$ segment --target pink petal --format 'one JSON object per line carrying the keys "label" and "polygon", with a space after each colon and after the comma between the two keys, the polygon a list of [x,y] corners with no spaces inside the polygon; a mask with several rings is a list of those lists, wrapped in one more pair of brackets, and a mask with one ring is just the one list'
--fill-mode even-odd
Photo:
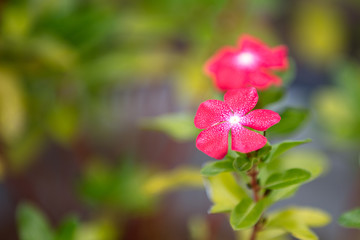
{"label": "pink petal", "polygon": [[225,102],[234,112],[240,116],[243,116],[255,107],[258,101],[258,95],[256,89],[253,87],[247,87],[249,88],[244,88],[232,90],[230,90],[225,94],[224,98]]}
{"label": "pink petal", "polygon": [[278,86],[281,85],[281,79],[277,76],[269,73],[265,71],[261,71],[260,69],[257,71],[255,71],[250,73],[248,78],[249,84],[257,88],[258,89],[262,89],[260,90],[266,89],[271,85],[273,84]]}
{"label": "pink petal", "polygon": [[211,157],[215,158],[216,159],[220,159],[224,158],[227,153],[228,149],[228,137],[230,128],[230,124],[228,123],[223,123],[211,127],[206,129],[199,134],[196,140],[196,145],[198,149]]}
{"label": "pink petal", "polygon": [[215,74],[224,67],[231,65],[232,65],[232,60],[234,55],[237,50],[231,47],[225,47],[223,48],[216,52],[217,53],[206,62],[204,67],[205,73],[211,76]]}
{"label": "pink petal", "polygon": [[233,66],[228,66],[230,67],[225,67],[221,69],[216,73],[215,78],[215,83],[217,87],[221,90],[226,90],[242,88],[247,87],[247,81],[246,81],[248,74],[246,71],[242,71],[241,69],[236,68]]}
{"label": "pink petal", "polygon": [[231,136],[232,142],[232,150],[237,151],[244,153],[252,152],[261,148],[266,144],[267,140],[265,137],[260,134],[253,131],[247,129],[239,125],[240,126],[234,127],[231,129],[232,137]]}
{"label": "pink petal", "polygon": [[229,118],[232,113],[230,108],[229,107],[225,102],[217,100],[208,100],[202,103],[201,103],[196,113],[194,121],[195,126],[200,129],[204,129],[210,127],[215,124],[225,121]]}
{"label": "pink petal", "polygon": [[267,67],[273,69],[280,70],[284,70],[288,68],[287,49],[285,46],[279,46],[277,47],[272,49],[270,53],[265,56],[264,57],[264,62],[262,66]]}
{"label": "pink petal", "polygon": [[241,52],[242,51],[249,51],[255,53],[259,56],[261,56],[264,54],[265,54],[271,50],[264,44],[264,43],[257,39],[249,35],[245,35],[241,36],[238,43]]}
{"label": "pink petal", "polygon": [[241,51],[247,51],[255,53],[258,56],[261,63],[260,65],[263,67],[280,70],[285,70],[288,66],[287,53],[287,49],[285,46],[281,45],[277,47],[273,48],[268,47],[268,46],[259,40],[249,35],[245,35],[240,38],[239,42],[239,46]]}
{"label": "pink petal", "polygon": [[241,118],[241,125],[249,127],[259,131],[264,131],[268,129],[270,127],[278,123],[279,122],[281,118],[278,113],[274,112],[274,111],[262,109],[258,109],[250,112],[246,115]]}
{"label": "pink petal", "polygon": [[216,86],[221,90],[235,89],[245,87],[246,83],[245,79],[246,71],[244,71],[240,68],[234,64],[234,58],[237,53],[238,55],[238,50],[230,47],[225,47],[216,53],[214,57],[207,61],[204,68],[206,74],[212,77]]}

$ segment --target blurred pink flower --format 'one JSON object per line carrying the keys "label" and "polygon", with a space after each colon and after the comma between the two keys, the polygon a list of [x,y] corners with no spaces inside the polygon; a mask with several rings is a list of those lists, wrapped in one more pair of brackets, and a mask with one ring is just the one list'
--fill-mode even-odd
{"label": "blurred pink flower", "polygon": [[228,91],[224,97],[224,101],[216,100],[208,100],[200,104],[194,119],[195,126],[200,129],[205,129],[198,136],[196,140],[196,145],[199,150],[212,157],[218,159],[224,158],[228,150],[228,134],[231,129],[231,134],[232,150],[246,153],[260,149],[266,144],[267,140],[263,135],[247,129],[244,127],[248,127],[260,131],[264,131],[280,121],[280,115],[270,110],[259,109],[251,111],[256,105],[258,100],[258,94],[254,87],[245,88]]}
{"label": "blurred pink flower", "polygon": [[219,50],[213,57],[209,59],[205,65],[205,72],[212,77],[217,87],[221,90],[226,90],[235,89],[252,86],[262,90],[268,88],[271,84],[281,85],[281,79],[272,73],[273,70],[285,70],[288,68],[287,49],[285,46],[279,46],[271,49],[259,40],[248,35],[244,35],[239,39],[238,48],[229,47],[225,47]]}

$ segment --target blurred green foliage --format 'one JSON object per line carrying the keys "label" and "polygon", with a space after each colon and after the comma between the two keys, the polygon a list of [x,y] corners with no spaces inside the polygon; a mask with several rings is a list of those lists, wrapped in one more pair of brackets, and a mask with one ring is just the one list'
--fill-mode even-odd
{"label": "blurred green foliage", "polygon": [[96,240],[112,240],[116,239],[116,230],[112,224],[107,220],[98,219],[92,222],[80,223],[77,218],[71,216],[66,218],[62,221],[57,229],[54,229],[49,222],[48,218],[42,213],[42,211],[33,205],[27,202],[22,202],[17,209],[17,218],[20,240]]}
{"label": "blurred green foliage", "polygon": [[[114,96],[117,89],[124,93],[130,88],[166,82],[170,83],[180,105],[189,111],[178,114],[147,118],[140,122],[145,128],[164,132],[177,140],[184,141],[194,138],[199,131],[193,127],[192,105],[208,98],[222,98],[213,88],[211,80],[204,76],[202,69],[205,60],[222,46],[235,44],[240,33],[246,32],[259,37],[271,45],[278,44],[276,25],[269,22],[270,17],[284,14],[287,1],[245,0],[238,1],[220,0],[154,0],[150,1],[74,0],[14,0],[2,2],[0,10],[0,140],[5,143],[5,153],[0,151],[0,179],[7,170],[25,170],[51,140],[67,148],[73,148],[78,139],[85,139],[89,142],[111,142],[118,126],[126,128],[128,123],[117,119],[111,107],[114,101],[122,115],[128,115]],[[153,206],[157,196],[179,187],[199,187],[202,181],[197,169],[180,168],[167,173],[158,171],[151,172],[151,167],[141,166],[119,158],[114,165],[107,165],[101,157],[97,160],[86,162],[77,186],[79,194],[84,202],[101,210],[109,208],[130,214],[145,211]],[[290,38],[292,45],[301,58],[316,65],[327,63],[336,63],[343,55],[346,43],[345,22],[340,10],[329,3],[323,2],[314,3],[298,1],[290,26]],[[358,143],[360,134],[359,96],[357,90],[359,75],[357,63],[343,65],[336,78],[336,87],[320,92],[315,101],[321,124],[336,137]],[[21,240],[61,239],[102,240],[114,239],[121,230],[115,229],[110,219],[80,222],[71,217],[54,230],[40,210],[27,203],[19,207],[17,215]],[[247,166],[237,158],[236,165],[216,163],[208,171],[207,187],[214,204],[210,212],[231,211],[246,194],[227,171],[233,168],[245,170]],[[276,156],[266,168],[267,173],[261,178],[262,182],[277,169],[305,168],[316,178],[325,168],[322,154],[314,153],[296,152],[288,157],[292,161],[285,161],[283,156]],[[298,130],[309,114],[301,109],[286,109],[281,117],[292,120],[272,128],[271,136],[280,136]],[[259,108],[281,100],[295,75],[295,62],[290,60],[291,68],[282,76],[285,88],[273,88],[265,92],[260,92]],[[292,194],[297,189],[290,186],[286,191],[280,191],[272,196],[276,201]],[[283,235],[283,229],[270,229],[264,236]],[[304,222],[296,223],[303,230],[312,225]],[[102,155],[94,147],[92,155]],[[284,214],[293,216],[295,209]]]}
{"label": "blurred green foliage", "polygon": [[360,86],[359,78],[360,78],[359,64],[354,62],[345,61],[336,68],[334,70],[333,86],[330,86],[319,90],[314,96],[314,104],[317,115],[318,124],[326,131],[325,134],[330,137],[332,145],[338,148],[357,148],[358,144],[360,141],[360,97],[358,93]]}

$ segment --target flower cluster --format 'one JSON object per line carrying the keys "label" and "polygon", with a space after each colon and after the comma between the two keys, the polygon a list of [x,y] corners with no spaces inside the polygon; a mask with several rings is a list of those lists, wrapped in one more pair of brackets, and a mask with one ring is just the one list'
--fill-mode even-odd
{"label": "flower cluster", "polygon": [[268,47],[260,41],[248,35],[245,35],[240,38],[238,48],[226,47],[222,49],[205,64],[205,72],[213,78],[216,86],[222,90],[230,90],[225,93],[224,101],[214,100],[209,100],[202,103],[198,109],[194,121],[196,127],[200,129],[204,129],[197,138],[196,143],[197,148],[211,157],[218,159],[224,158],[228,150],[228,135],[231,130],[231,150],[247,153],[260,149],[266,144],[267,140],[264,136],[247,128],[251,128],[258,131],[264,131],[280,121],[280,115],[270,110],[259,109],[250,112],[256,105],[258,101],[258,96],[256,88],[263,90],[274,84],[281,85],[281,79],[272,73],[275,70],[284,70],[288,67],[287,50],[285,46],[280,46],[273,48]]}
{"label": "flower cluster", "polygon": [[231,90],[224,95],[224,101],[214,100],[208,100],[199,105],[194,122],[196,127],[200,129],[204,129],[197,138],[196,143],[197,148],[213,158],[222,159],[227,154],[228,148],[228,134],[231,129],[231,134],[232,150],[246,153],[260,149],[266,144],[267,140],[263,135],[250,130],[244,127],[248,127],[260,131],[264,131],[280,121],[280,117],[277,113],[270,110],[259,109],[251,111],[256,105],[258,100],[258,94],[254,87]]}
{"label": "flower cluster", "polygon": [[286,70],[288,66],[287,53],[287,48],[284,46],[280,46],[273,48],[269,48],[259,40],[247,35],[244,35],[239,39],[238,48],[229,47],[225,47],[219,50],[205,65],[205,72],[212,77],[217,87],[221,90],[226,90],[235,89],[252,86],[262,90],[267,88],[272,85],[280,85],[282,80],[271,72],[275,70]]}

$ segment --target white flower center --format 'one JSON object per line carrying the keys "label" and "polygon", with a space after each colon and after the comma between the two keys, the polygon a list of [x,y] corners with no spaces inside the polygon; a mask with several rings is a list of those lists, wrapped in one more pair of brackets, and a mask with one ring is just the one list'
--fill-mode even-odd
{"label": "white flower center", "polygon": [[240,117],[238,116],[231,116],[229,120],[230,123],[233,124],[238,124],[240,121]]}
{"label": "white flower center", "polygon": [[253,53],[247,52],[243,52],[236,56],[235,59],[236,64],[242,66],[246,67],[250,67],[257,63],[256,62],[256,57]]}

